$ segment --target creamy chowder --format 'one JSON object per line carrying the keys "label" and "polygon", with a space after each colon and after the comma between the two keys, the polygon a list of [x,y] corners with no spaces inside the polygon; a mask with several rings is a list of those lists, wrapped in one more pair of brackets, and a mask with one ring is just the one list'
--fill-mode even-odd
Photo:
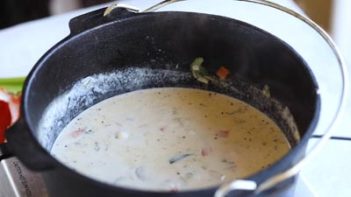
{"label": "creamy chowder", "polygon": [[234,98],[213,92],[203,90],[183,88],[157,88],[136,91],[110,98],[91,107],[72,120],[62,131],[55,142],[51,152],[57,159],[78,172],[91,178],[114,185],[136,189],[159,191],[173,191],[194,189],[214,186],[224,182],[250,175],[263,169],[275,162],[290,150],[290,146],[284,134],[274,122],[261,112],[247,104]]}

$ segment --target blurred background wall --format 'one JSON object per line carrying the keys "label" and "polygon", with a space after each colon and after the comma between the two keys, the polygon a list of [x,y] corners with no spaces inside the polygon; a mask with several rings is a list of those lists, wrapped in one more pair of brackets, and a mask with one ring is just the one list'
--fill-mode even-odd
{"label": "blurred background wall", "polygon": [[347,62],[351,65],[351,0],[295,0],[310,18],[320,25],[324,29],[329,33],[341,51]]}
{"label": "blurred background wall", "polygon": [[[351,62],[351,35],[351,10],[351,0],[294,0],[305,12],[308,16],[328,32],[333,38],[346,56],[350,56],[349,62]],[[12,26],[24,22],[52,15],[54,15],[81,8],[108,2],[111,0],[0,0],[0,29]],[[280,0],[283,1],[294,1],[292,0]]]}
{"label": "blurred background wall", "polygon": [[331,24],[331,20],[333,8],[333,5],[334,1],[332,0],[317,0],[319,1],[311,0],[295,0],[299,5],[306,13],[307,15],[315,21],[322,27],[326,30],[330,32]]}

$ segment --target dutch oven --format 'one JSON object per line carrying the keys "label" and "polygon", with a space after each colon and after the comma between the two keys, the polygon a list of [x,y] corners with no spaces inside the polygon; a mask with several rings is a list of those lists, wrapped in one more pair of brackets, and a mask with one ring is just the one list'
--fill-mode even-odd
{"label": "dutch oven", "polygon": [[[104,14],[105,9],[97,10],[72,19],[69,23],[71,34],[50,49],[36,64],[25,81],[21,110],[21,118],[7,133],[8,143],[1,148],[8,156],[15,155],[30,169],[40,172],[43,177],[50,196],[213,196],[220,186],[197,190],[174,192],[162,192],[135,190],[109,185],[86,177],[72,170],[51,156],[49,152],[56,138],[64,126],[80,113],[98,102],[116,95],[140,89],[156,87],[191,87],[220,92],[240,99],[254,106],[272,118],[284,131],[292,146],[291,151],[275,164],[249,177],[235,185],[222,187],[222,191],[238,188],[236,192],[229,192],[229,195],[281,195],[288,192],[297,176],[287,177],[262,190],[244,191],[245,187],[240,187],[250,181],[259,185],[297,164],[304,156],[307,143],[314,131],[319,118],[320,100],[317,83],[308,65],[300,55],[284,41],[265,31],[247,23],[227,17],[201,13],[187,12],[155,12],[135,13],[123,8],[115,8]],[[209,71],[213,72],[223,65],[227,65],[233,75],[228,79],[230,88],[203,84],[191,77],[191,72],[189,66],[195,57],[203,57]],[[282,109],[289,109],[294,121],[293,125],[282,114]],[[293,138],[292,130],[295,125],[301,137],[299,141]],[[264,86],[269,86],[271,99],[264,95],[261,90]]]}

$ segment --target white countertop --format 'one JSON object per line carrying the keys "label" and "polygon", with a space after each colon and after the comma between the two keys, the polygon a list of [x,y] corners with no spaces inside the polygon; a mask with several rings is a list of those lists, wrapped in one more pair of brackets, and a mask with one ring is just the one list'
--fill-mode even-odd
{"label": "white countertop", "polygon": [[[22,24],[9,28],[0,31],[0,77],[8,77],[23,76],[27,75],[31,68],[35,63],[47,50],[64,37],[69,34],[68,21],[75,16],[107,5],[101,5],[89,8],[71,12],[61,15],[54,16]],[[351,177],[351,168],[347,166],[351,161],[348,156],[351,151],[351,141],[332,140],[323,150],[321,154],[303,170],[302,174],[318,196],[351,196],[351,182],[348,181],[348,177]],[[334,135],[347,137],[351,137],[351,126],[347,118],[351,117],[351,101],[346,106],[347,109],[343,119],[335,129]],[[273,0],[301,13],[303,12],[290,0]],[[130,0],[125,2],[140,7],[149,5],[150,1],[159,1],[155,0],[142,1]]]}

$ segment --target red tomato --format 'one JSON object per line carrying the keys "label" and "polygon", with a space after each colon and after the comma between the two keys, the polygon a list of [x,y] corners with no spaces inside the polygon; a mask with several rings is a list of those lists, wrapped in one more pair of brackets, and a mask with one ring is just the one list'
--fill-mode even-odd
{"label": "red tomato", "polygon": [[8,92],[4,89],[0,88],[0,143],[4,143],[5,139],[5,130],[17,121],[19,117],[20,113],[20,102],[21,98],[19,94],[13,94]]}
{"label": "red tomato", "polygon": [[12,121],[12,119],[9,104],[7,102],[0,100],[0,143],[4,143],[5,139],[5,130],[11,125]]}

